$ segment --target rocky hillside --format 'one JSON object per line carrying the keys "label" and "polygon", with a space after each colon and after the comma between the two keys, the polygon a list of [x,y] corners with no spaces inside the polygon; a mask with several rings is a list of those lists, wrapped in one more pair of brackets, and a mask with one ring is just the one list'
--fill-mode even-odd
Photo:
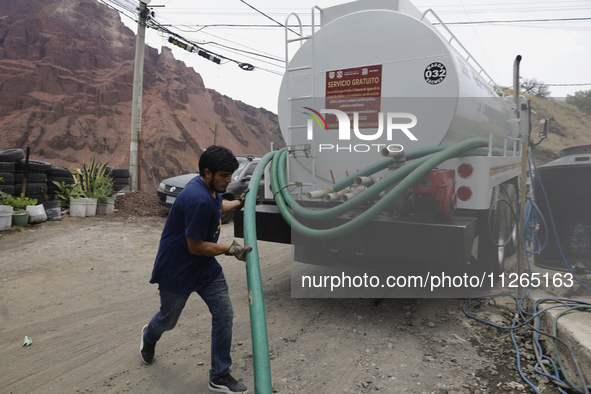
{"label": "rocky hillside", "polygon": [[532,140],[538,143],[539,125],[539,120],[543,118],[549,118],[550,124],[548,138],[538,145],[531,149],[537,164],[543,164],[561,157],[560,150],[567,146],[585,143],[591,143],[591,117],[579,110],[576,106],[562,102],[550,100],[538,97],[531,97],[532,101],[532,107],[537,114],[532,115]]}
{"label": "rocky hillside", "polygon": [[[549,127],[548,138],[544,140],[538,145],[532,147],[532,153],[537,165],[541,165],[561,157],[561,150],[568,146],[586,143],[591,143],[591,117],[581,111],[575,106],[556,99],[526,95],[527,98],[531,100],[531,106],[533,111],[531,121],[532,126],[531,139],[534,143],[539,143],[539,121],[544,118],[549,118]],[[504,88],[505,95],[512,96],[513,90],[508,88]]]}
{"label": "rocky hillside", "polygon": [[[113,167],[129,167],[132,89],[136,34],[122,24],[117,12],[94,0],[0,0],[0,132],[0,149],[31,147],[31,158],[49,161],[57,165],[76,168],[93,155]],[[156,48],[146,47],[144,68],[141,165],[143,190],[154,190],[161,179],[196,170],[200,152],[213,143],[216,126],[219,134],[218,143],[228,147],[236,154],[262,154],[268,151],[272,142],[278,147],[284,146],[276,115],[262,108],[255,108],[206,88],[200,74],[174,58],[170,50],[163,46],[160,54]]]}

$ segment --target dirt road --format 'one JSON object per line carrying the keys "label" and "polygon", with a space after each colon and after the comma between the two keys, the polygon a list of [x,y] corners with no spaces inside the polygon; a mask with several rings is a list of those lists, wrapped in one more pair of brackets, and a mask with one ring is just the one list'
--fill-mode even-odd
{"label": "dirt road", "polygon": [[[176,328],[165,334],[157,346],[154,365],[144,366],[139,357],[140,330],[159,308],[157,286],[148,283],[165,218],[161,217],[131,219],[112,216],[101,218],[72,218],[26,227],[22,232],[4,231],[0,236],[0,393],[206,393],[209,366],[210,318],[206,307],[197,295],[192,295]],[[514,393],[527,392],[516,374],[515,353],[511,349],[508,333],[490,329],[464,316],[461,309],[465,300],[409,299],[292,299],[290,295],[290,246],[261,242],[259,247],[268,326],[273,386],[277,393]],[[235,311],[233,347],[233,375],[243,381],[254,392],[253,364],[244,263],[223,255],[219,259],[228,280]],[[506,324],[511,317],[511,304],[500,304],[500,300],[487,300],[474,305],[482,316]],[[229,243],[233,237],[232,223],[223,226],[220,243]],[[25,335],[32,338],[33,344],[27,348],[22,346]],[[555,393],[554,388],[546,387],[544,393]]]}

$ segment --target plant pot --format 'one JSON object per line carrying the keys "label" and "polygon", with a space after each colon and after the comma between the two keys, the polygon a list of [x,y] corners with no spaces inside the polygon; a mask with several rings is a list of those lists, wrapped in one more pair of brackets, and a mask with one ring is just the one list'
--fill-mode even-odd
{"label": "plant pot", "polygon": [[97,199],[95,198],[87,198],[86,201],[86,216],[88,217],[92,216],[96,216],[97,203]]}
{"label": "plant pot", "polygon": [[25,226],[28,222],[29,218],[29,212],[25,210],[22,210],[18,211],[14,211],[12,215],[12,225],[21,227]]}
{"label": "plant pot", "polygon": [[44,208],[46,212],[48,222],[49,221],[58,221],[62,219],[61,214],[61,206],[59,201],[47,201],[43,203]]}
{"label": "plant pot", "polygon": [[96,207],[96,215],[106,215],[107,207],[108,204],[97,204]]}
{"label": "plant pot", "polygon": [[43,222],[47,220],[47,216],[43,204],[38,204],[40,205],[29,205],[25,208],[29,213],[29,223],[34,224]]}
{"label": "plant pot", "polygon": [[80,198],[71,198],[70,201],[70,216],[73,217],[85,217],[86,215],[86,199]]}
{"label": "plant pot", "polygon": [[106,214],[109,215],[113,214],[114,212],[115,197],[108,197],[107,201],[108,199]]}
{"label": "plant pot", "polygon": [[12,224],[13,207],[11,206],[0,205],[0,231],[8,230],[11,228]]}

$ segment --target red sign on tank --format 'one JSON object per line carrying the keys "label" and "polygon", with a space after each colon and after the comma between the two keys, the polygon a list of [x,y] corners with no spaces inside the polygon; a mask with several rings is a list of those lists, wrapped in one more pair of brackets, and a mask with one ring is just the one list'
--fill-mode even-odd
{"label": "red sign on tank", "polygon": [[[326,71],[326,109],[336,109],[347,113],[350,119],[353,119],[353,112],[359,112],[359,128],[377,128],[381,106],[380,100],[381,96],[382,65],[373,65],[354,68],[330,71]],[[335,116],[330,115],[326,117],[328,125],[328,129],[338,129],[338,122]]]}

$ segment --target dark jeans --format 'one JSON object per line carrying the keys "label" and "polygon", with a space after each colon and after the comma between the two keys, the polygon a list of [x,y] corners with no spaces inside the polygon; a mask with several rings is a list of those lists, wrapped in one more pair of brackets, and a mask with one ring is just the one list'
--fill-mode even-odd
{"label": "dark jeans", "polygon": [[[228,373],[231,365],[230,348],[231,348],[233,317],[233,310],[228,290],[228,286],[222,271],[218,277],[205,288],[197,292],[207,305],[212,316],[211,351],[211,368],[209,372],[210,379],[216,379]],[[144,333],[145,342],[154,344],[159,340],[164,332],[174,328],[191,293],[177,293],[160,289],[161,308],[159,312],[154,315]]]}

